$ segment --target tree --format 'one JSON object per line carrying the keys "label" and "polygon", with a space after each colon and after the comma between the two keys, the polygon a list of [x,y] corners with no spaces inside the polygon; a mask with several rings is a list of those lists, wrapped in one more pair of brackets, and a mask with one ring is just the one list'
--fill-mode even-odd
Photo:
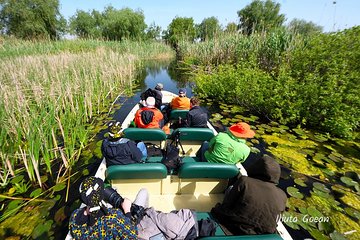
{"label": "tree", "polygon": [[101,15],[98,11],[94,10],[93,10],[91,14],[81,10],[77,10],[75,15],[70,18],[70,28],[71,32],[81,38],[97,38],[101,37],[101,20],[102,16]]}
{"label": "tree", "polygon": [[164,39],[175,47],[176,47],[179,42],[179,41],[184,40],[193,42],[192,41],[194,40],[196,33],[193,18],[179,17],[175,17],[169,25],[167,31],[165,31],[164,35]]}
{"label": "tree", "polygon": [[146,30],[146,38],[149,39],[160,39],[161,31],[161,27],[156,25],[154,24],[156,23],[152,23]]}
{"label": "tree", "polygon": [[280,4],[274,2],[270,0],[263,1],[259,0],[254,0],[252,3],[241,10],[237,12],[240,21],[239,28],[242,32],[249,35],[255,32],[263,31],[267,31],[274,28],[279,27],[284,23],[285,19],[285,15],[280,13]]}
{"label": "tree", "polygon": [[106,8],[102,15],[103,15],[102,32],[103,37],[110,40],[136,39],[144,38],[144,31],[147,27],[144,20],[145,19],[144,15],[142,11],[134,11],[130,8],[126,8],[118,10],[110,6]]}
{"label": "tree", "polygon": [[306,21],[301,19],[297,19],[295,18],[287,26],[289,30],[295,33],[297,33],[305,36],[309,36],[317,33],[321,33],[323,31],[323,27],[315,24],[315,23]]}
{"label": "tree", "polygon": [[1,32],[9,35],[13,35],[19,38],[30,39],[43,39],[45,38],[56,39],[60,38],[66,29],[66,21],[60,13],[59,10],[59,0],[0,0],[0,20]]}
{"label": "tree", "polygon": [[198,26],[198,37],[203,41],[210,39],[212,39],[219,33],[221,29],[218,19],[215,17],[211,17],[209,18],[205,18]]}
{"label": "tree", "polygon": [[237,28],[238,28],[237,24],[233,22],[229,22],[231,23],[228,23],[225,29],[225,32],[230,33],[235,33],[237,32]]}

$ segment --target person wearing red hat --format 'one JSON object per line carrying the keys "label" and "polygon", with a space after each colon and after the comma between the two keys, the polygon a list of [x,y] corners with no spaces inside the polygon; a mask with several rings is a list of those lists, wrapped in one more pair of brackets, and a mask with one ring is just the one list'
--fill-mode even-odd
{"label": "person wearing red hat", "polygon": [[255,133],[250,127],[247,123],[241,122],[231,126],[226,132],[222,132],[217,135],[210,140],[206,152],[202,145],[202,150],[204,153],[203,159],[204,158],[209,162],[218,163],[235,164],[244,162],[250,153],[250,148],[246,144],[246,139],[254,137]]}

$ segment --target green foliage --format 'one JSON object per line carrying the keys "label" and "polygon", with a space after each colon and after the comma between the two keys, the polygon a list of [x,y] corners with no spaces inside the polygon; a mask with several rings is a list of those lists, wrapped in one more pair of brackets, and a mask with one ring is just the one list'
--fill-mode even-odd
{"label": "green foliage", "polygon": [[134,39],[138,40],[143,38],[144,31],[146,27],[144,20],[145,19],[144,15],[142,11],[134,11],[129,8],[125,8],[120,10],[118,10],[112,7],[108,7],[103,11],[102,34],[105,39],[113,40]]}
{"label": "green foliage", "polygon": [[66,30],[66,22],[59,11],[59,0],[2,0],[0,3],[0,21],[1,31],[9,35],[13,35],[19,38],[28,39],[59,39]]}
{"label": "green foliage", "polygon": [[177,17],[172,20],[164,34],[164,39],[173,46],[177,46],[179,42],[184,41],[194,42],[192,41],[194,40],[196,33],[193,18],[179,17]]}
{"label": "green foliage", "polygon": [[207,39],[212,39],[217,35],[220,33],[221,29],[218,19],[215,17],[208,17],[210,18],[206,18],[197,26],[198,36],[201,40],[202,41],[209,40]]}
{"label": "green foliage", "polygon": [[154,40],[160,39],[161,31],[161,27],[156,25],[157,24],[153,23],[146,29],[146,39],[156,39]]}
{"label": "green foliage", "polygon": [[101,15],[98,11],[94,10],[90,13],[88,13],[82,10],[77,10],[75,14],[75,15],[70,18],[70,27],[71,33],[72,33],[81,38],[100,38],[101,36],[101,31],[100,27],[101,21]]}
{"label": "green foliage", "polygon": [[232,22],[231,22],[229,23],[228,23],[225,29],[225,32],[228,33],[236,33],[238,27],[236,23]]}
{"label": "green foliage", "polygon": [[319,130],[332,135],[344,138],[351,138],[359,128],[360,102],[359,92],[360,80],[360,26],[352,29],[337,33],[315,35],[302,41],[299,35],[293,35],[284,29],[276,29],[265,34],[253,34],[249,36],[233,35],[229,34],[223,37],[221,42],[214,40],[196,44],[182,43],[179,48],[180,52],[179,56],[186,63],[207,66],[198,72],[196,79],[197,83],[197,90],[201,95],[232,104],[238,104],[261,116],[276,120],[283,124],[300,125]]}
{"label": "green foliage", "polygon": [[280,13],[280,4],[275,2],[271,0],[261,1],[263,0],[254,0],[248,5],[244,8],[237,12],[240,20],[239,29],[244,33],[249,35],[253,33],[258,32],[267,31],[279,27],[284,23],[285,19],[285,15]]}
{"label": "green foliage", "polygon": [[125,8],[118,10],[113,7],[109,6],[101,13],[93,9],[91,12],[77,11],[75,15],[70,18],[70,30],[80,38],[88,38],[97,39],[101,38],[109,40],[140,39],[144,38],[144,30],[146,29],[145,18],[142,11],[134,11],[129,8]]}
{"label": "green foliage", "polygon": [[315,34],[320,33],[323,31],[323,27],[316,24],[310,21],[309,22],[305,20],[295,18],[289,23],[287,27],[290,31],[306,36],[310,36]]}

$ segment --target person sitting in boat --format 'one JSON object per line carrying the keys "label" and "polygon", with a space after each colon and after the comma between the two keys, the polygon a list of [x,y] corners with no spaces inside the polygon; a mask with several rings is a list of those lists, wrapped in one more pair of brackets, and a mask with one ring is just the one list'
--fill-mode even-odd
{"label": "person sitting in boat", "polygon": [[111,122],[109,125],[109,137],[103,140],[101,148],[102,153],[104,158],[105,158],[107,167],[114,165],[123,165],[127,164],[138,163],[142,161],[142,157],[146,155],[146,147],[144,143],[140,141],[137,145],[135,142],[123,137],[122,127],[120,122],[115,123]]}
{"label": "person sitting in boat", "polygon": [[179,94],[176,98],[175,96],[170,103],[170,109],[187,110],[191,109],[190,108],[190,100],[187,96],[186,98],[186,90],[185,88],[181,88],[180,90],[179,88]]}
{"label": "person sitting in boat", "polygon": [[218,203],[210,212],[217,220],[221,224],[234,235],[255,234],[268,234],[275,233],[278,219],[281,213],[285,210],[287,198],[285,193],[275,185],[279,182],[281,171],[280,165],[271,156],[265,155],[247,169],[248,176],[240,176],[226,195],[222,203]]}
{"label": "person sitting in boat", "polygon": [[148,88],[150,89],[148,89],[140,95],[141,100],[140,103],[144,106],[146,106],[146,99],[149,97],[154,97],[155,99],[155,107],[159,109],[161,109],[162,105],[162,99],[163,95],[161,91],[163,90],[163,84],[161,83],[157,83],[154,89]]}
{"label": "person sitting in boat", "polygon": [[[92,177],[88,177],[82,183],[80,187],[80,195],[82,200],[86,205],[86,207],[74,211],[71,216],[69,224],[70,232],[73,238],[78,239],[156,239],[186,239],[194,239],[198,237],[200,232],[196,220],[196,213],[189,209],[182,209],[168,213],[164,213],[149,206],[149,197],[147,189],[140,189],[133,204],[129,199],[121,197],[114,189],[110,188],[104,189],[104,183],[100,178]],[[113,208],[108,208],[104,200],[111,204]]]}
{"label": "person sitting in boat", "polygon": [[196,97],[192,97],[190,100],[191,109],[189,111],[186,116],[186,120],[184,122],[183,126],[186,127],[205,128],[207,127],[208,115],[200,106],[200,100]]}
{"label": "person sitting in boat", "polygon": [[145,106],[141,108],[136,112],[135,116],[135,120],[134,120],[137,127],[142,128],[162,128],[164,125],[164,119],[163,115],[159,109],[155,108],[155,98],[153,97],[148,97],[146,100]]}
{"label": "person sitting in boat", "polygon": [[250,154],[250,148],[246,144],[246,139],[254,137],[255,133],[250,127],[247,123],[241,122],[231,126],[226,132],[221,132],[210,140],[210,142],[204,142],[199,150],[197,154],[201,161],[206,161],[214,163],[218,163],[235,164],[244,162]]}
{"label": "person sitting in boat", "polygon": [[70,234],[75,239],[137,239],[138,231],[135,223],[132,219],[130,210],[131,208],[131,202],[128,198],[124,200],[119,208],[107,208],[104,200],[104,182],[99,178],[98,178],[92,176],[85,179],[81,184],[79,189],[80,193],[80,197],[82,201],[86,206],[78,209],[73,212],[70,218],[69,225]]}

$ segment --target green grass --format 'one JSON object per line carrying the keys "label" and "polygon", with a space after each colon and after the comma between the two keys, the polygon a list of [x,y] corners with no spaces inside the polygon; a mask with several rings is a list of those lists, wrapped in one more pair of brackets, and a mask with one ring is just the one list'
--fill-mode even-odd
{"label": "green grass", "polygon": [[[10,39],[0,39],[2,51],[0,51],[0,82],[0,145],[1,175],[2,185],[6,185],[8,176],[20,172],[11,170],[24,167],[31,181],[41,183],[42,174],[52,174],[52,166],[54,160],[61,162],[61,167],[68,169],[77,162],[81,150],[86,144],[90,136],[84,123],[91,123],[96,115],[109,112],[107,108],[116,96],[124,94],[125,90],[130,88],[140,61],[145,59],[170,57],[174,54],[169,47],[160,43],[152,42],[109,42],[77,40],[52,42],[39,42],[21,41]],[[46,166],[46,172],[41,171],[41,166]]]}

